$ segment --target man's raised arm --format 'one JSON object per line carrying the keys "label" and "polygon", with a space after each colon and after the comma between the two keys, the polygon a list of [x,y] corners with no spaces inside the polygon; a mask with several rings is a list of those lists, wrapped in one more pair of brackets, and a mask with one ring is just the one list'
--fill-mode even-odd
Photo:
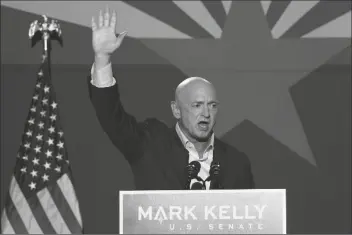
{"label": "man's raised arm", "polygon": [[92,43],[95,56],[95,60],[91,70],[91,76],[88,77],[89,94],[92,103],[96,112],[97,117],[103,129],[108,135],[113,144],[123,153],[125,157],[130,163],[142,156],[143,152],[143,147],[147,139],[145,138],[148,127],[148,121],[138,123],[135,118],[127,113],[124,109],[119,96],[118,85],[113,75],[110,59],[112,53],[119,48],[126,33],[121,33],[117,38],[115,33],[116,23],[116,13],[114,12],[110,18],[109,8],[104,14],[100,10],[98,25],[95,22],[94,16],[92,19]]}

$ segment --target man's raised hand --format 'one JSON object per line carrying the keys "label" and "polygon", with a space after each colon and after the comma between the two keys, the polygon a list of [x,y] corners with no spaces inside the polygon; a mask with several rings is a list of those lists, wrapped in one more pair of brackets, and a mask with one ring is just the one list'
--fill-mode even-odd
{"label": "man's raised hand", "polygon": [[118,48],[119,48],[127,32],[123,32],[116,38],[116,12],[114,11],[110,17],[109,7],[107,7],[104,13],[101,11],[99,13],[98,26],[96,23],[94,17],[92,17],[92,44],[96,59],[97,58],[103,58],[103,57],[107,58]]}

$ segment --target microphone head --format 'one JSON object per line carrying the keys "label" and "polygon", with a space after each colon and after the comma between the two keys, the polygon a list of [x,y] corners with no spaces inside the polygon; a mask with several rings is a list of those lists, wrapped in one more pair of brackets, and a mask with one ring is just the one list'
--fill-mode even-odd
{"label": "microphone head", "polygon": [[201,168],[201,166],[199,162],[197,161],[193,161],[187,165],[186,169],[188,174],[191,178],[195,178],[198,174]]}
{"label": "microphone head", "polygon": [[219,175],[220,173],[220,163],[218,162],[212,162],[211,165],[209,173],[210,175],[215,177]]}
{"label": "microphone head", "polygon": [[191,190],[202,190],[203,189],[203,185],[199,182],[195,182],[191,187]]}
{"label": "microphone head", "polygon": [[201,164],[197,161],[192,161],[190,164],[195,167],[196,171],[198,171],[199,172],[201,168]]}

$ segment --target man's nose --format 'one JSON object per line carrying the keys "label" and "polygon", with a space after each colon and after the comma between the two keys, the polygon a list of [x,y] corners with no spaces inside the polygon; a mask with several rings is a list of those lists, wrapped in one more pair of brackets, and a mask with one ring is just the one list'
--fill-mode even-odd
{"label": "man's nose", "polygon": [[204,117],[209,117],[210,115],[209,107],[208,106],[204,106],[203,111],[203,112]]}

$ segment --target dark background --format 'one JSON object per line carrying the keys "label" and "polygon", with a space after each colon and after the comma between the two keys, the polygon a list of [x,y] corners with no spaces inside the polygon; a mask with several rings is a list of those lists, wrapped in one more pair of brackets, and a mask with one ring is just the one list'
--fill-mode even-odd
{"label": "dark background", "polygon": [[[288,233],[351,233],[351,124],[351,47],[334,56],[334,57],[291,87],[289,91],[303,127],[317,164],[313,165],[266,132],[250,120],[245,120],[220,137],[247,154],[251,160],[257,188],[287,188],[287,223]],[[64,48],[54,44],[52,72],[54,85],[59,102],[61,119],[64,127],[67,147],[75,181],[75,186],[79,201],[86,233],[118,233],[118,190],[134,189],[133,177],[130,168],[119,151],[110,142],[100,127],[89,99],[86,81],[93,61],[93,53],[91,47],[91,32],[89,28],[66,22],[60,21],[64,30]],[[27,34],[29,23],[38,19],[38,15],[1,6],[1,197],[1,210],[4,204],[4,197],[7,192],[19,145],[35,84],[36,74],[40,61],[41,45],[31,49]],[[187,77],[182,71],[144,45],[140,40],[127,37],[120,51],[113,59],[114,76],[119,78],[122,99],[127,110],[141,120],[147,117],[156,117],[170,124],[173,120],[168,102],[173,98],[173,91],[177,84]],[[119,62],[134,60],[138,62]],[[271,71],[276,74],[281,71]]]}

